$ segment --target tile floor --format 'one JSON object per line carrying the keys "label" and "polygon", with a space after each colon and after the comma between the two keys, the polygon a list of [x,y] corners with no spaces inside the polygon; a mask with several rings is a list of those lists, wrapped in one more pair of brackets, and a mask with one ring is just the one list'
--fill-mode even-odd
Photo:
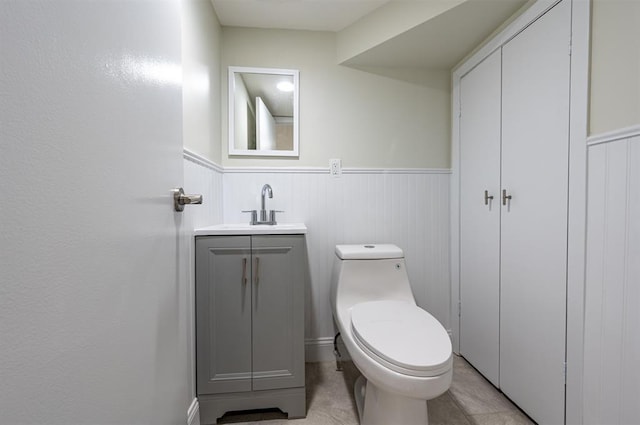
{"label": "tile floor", "polygon": [[[218,423],[274,425],[358,425],[358,421],[352,389],[359,372],[351,362],[344,363],[342,372],[336,371],[335,362],[306,363],[307,418],[287,421],[285,415],[279,411],[236,412],[225,415]],[[430,425],[533,425],[534,423],[497,390],[462,358],[454,355],[454,371],[453,380],[450,390],[441,396],[428,402],[429,420]]]}

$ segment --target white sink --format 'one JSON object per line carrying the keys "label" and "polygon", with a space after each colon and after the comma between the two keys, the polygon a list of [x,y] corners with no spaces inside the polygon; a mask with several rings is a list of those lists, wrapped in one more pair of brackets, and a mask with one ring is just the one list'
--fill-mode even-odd
{"label": "white sink", "polygon": [[247,235],[284,234],[307,234],[307,227],[302,223],[285,223],[274,225],[251,225],[247,223],[240,223],[238,224],[222,224],[204,227],[195,229],[195,236],[231,235]]}

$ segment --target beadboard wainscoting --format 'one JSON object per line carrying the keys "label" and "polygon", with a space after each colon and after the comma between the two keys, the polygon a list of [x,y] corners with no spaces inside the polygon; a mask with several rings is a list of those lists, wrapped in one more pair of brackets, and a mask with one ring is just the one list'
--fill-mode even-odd
{"label": "beadboard wainscoting", "polygon": [[640,357],[640,126],[589,139],[587,247],[585,303],[584,398],[583,424],[636,424],[640,419],[640,365],[637,361]]}
{"label": "beadboard wainscoting", "polygon": [[183,154],[184,160],[184,189],[187,194],[203,194],[203,204],[193,208],[185,207],[186,216],[192,229],[199,227],[222,223],[223,213],[222,200],[223,186],[223,169],[218,165],[201,157],[200,156],[185,149]]}
{"label": "beadboard wainscoting", "polygon": [[189,330],[188,340],[189,348],[190,369],[189,386],[191,392],[190,397],[193,401],[187,413],[187,425],[199,425],[198,403],[196,398],[195,367],[195,252],[193,233],[195,228],[222,223],[223,211],[222,205],[223,183],[223,176],[221,167],[185,149],[183,153],[184,185],[185,192],[189,194],[203,194],[203,201],[202,205],[187,206],[181,216],[183,220],[182,225],[183,230],[186,234],[185,240],[189,241],[188,246],[184,246],[184,252],[188,253],[190,267],[188,271],[189,275],[189,288],[188,293],[190,309],[187,313]]}
{"label": "beadboard wainscoting", "polygon": [[404,250],[409,275],[418,304],[433,314],[446,329],[450,329],[449,216],[449,198],[450,170],[430,169],[344,169],[340,177],[331,177],[327,168],[288,169],[224,168],[223,197],[224,221],[229,223],[248,222],[250,217],[243,210],[259,209],[261,187],[268,182],[273,189],[273,199],[266,199],[266,208],[285,211],[277,216],[279,222],[303,222],[308,226],[307,242],[309,274],[307,283],[305,312],[307,361],[333,360],[332,342],[335,332],[329,300],[331,271],[335,244],[370,243],[395,243]]}

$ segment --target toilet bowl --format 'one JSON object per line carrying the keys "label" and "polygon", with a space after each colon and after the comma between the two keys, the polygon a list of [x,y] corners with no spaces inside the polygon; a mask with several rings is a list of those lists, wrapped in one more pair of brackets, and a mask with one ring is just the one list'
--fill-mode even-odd
{"label": "toilet bowl", "polygon": [[362,376],[356,383],[355,393],[360,421],[362,425],[387,424],[428,424],[427,400],[437,397],[448,390],[452,379],[452,346],[447,332],[435,318],[416,304],[407,274],[402,250],[394,245],[336,245],[331,287],[331,303],[334,320],[349,354]]}

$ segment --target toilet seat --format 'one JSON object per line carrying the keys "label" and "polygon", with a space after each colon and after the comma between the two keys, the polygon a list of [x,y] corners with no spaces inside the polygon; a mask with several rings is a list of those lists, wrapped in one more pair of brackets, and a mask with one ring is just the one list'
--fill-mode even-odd
{"label": "toilet seat", "polygon": [[351,310],[351,329],[355,341],[360,348],[373,358],[390,369],[403,374],[414,376],[427,377],[440,375],[447,372],[451,367],[451,358],[452,348],[448,334],[439,322],[430,314],[412,303],[404,301],[372,301],[355,305]]}

